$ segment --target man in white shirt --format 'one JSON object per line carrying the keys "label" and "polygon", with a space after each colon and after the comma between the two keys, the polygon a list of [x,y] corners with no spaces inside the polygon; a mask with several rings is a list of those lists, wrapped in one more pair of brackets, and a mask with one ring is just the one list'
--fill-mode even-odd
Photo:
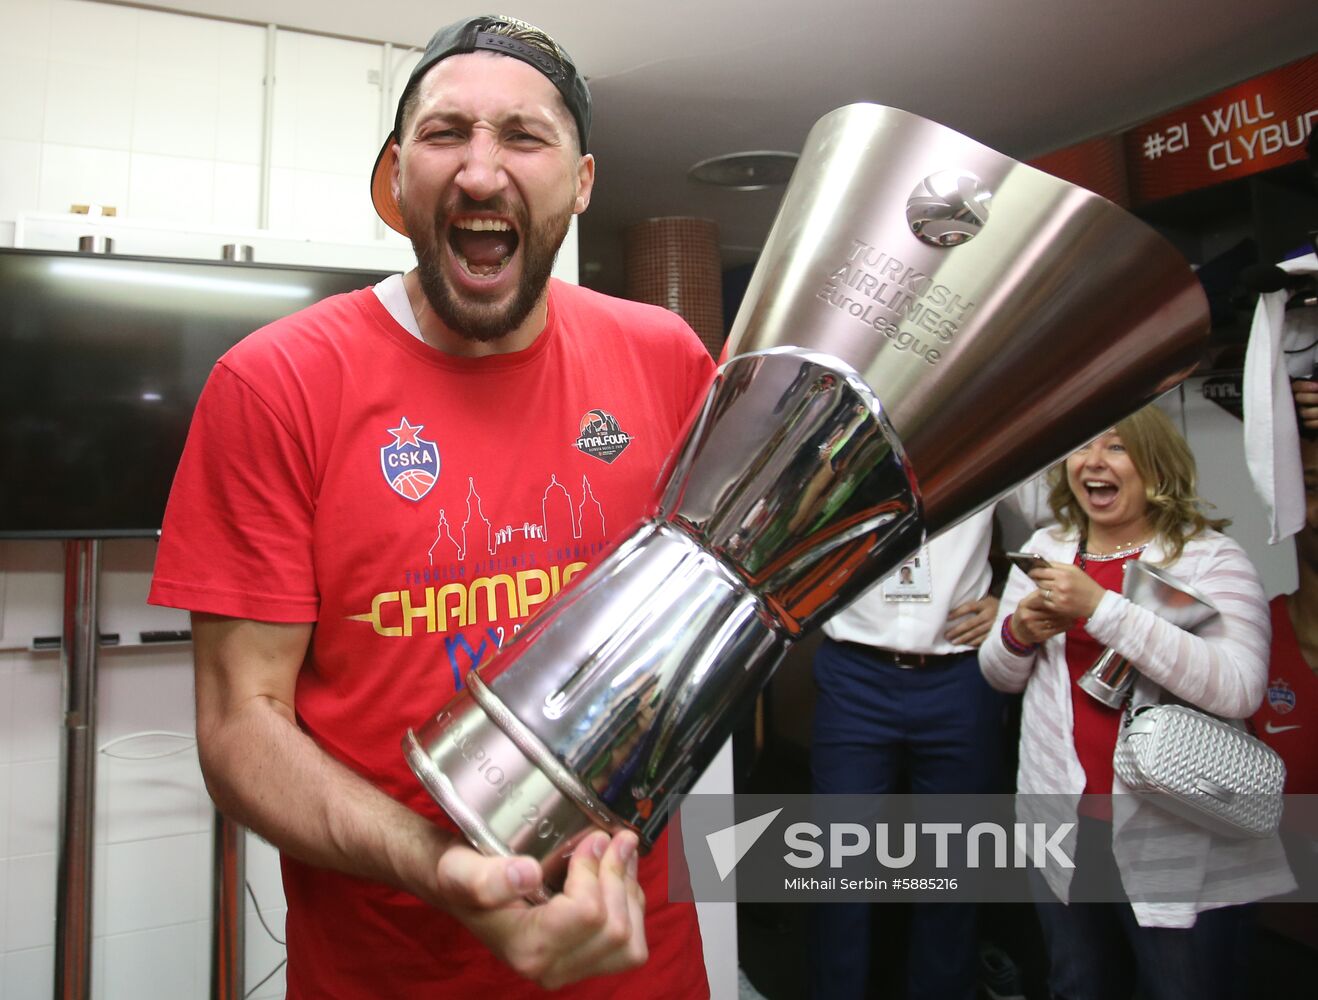
{"label": "man in white shirt", "polygon": [[[823,626],[825,637],[813,663],[817,694],[811,749],[812,791],[818,794],[942,793],[951,795],[1010,791],[1004,763],[1002,727],[1007,698],[988,687],[979,670],[976,651],[995,622],[999,599],[990,592],[993,575],[988,557],[992,539],[994,510],[991,506],[944,532]],[[910,1000],[974,1000],[978,980],[976,910],[972,904],[917,905],[912,914],[907,977]],[[869,903],[818,905],[811,928],[811,993],[815,998],[864,998],[867,987],[871,932]],[[1037,480],[1020,488],[1009,500],[1029,522],[1039,521],[1040,488]]]}

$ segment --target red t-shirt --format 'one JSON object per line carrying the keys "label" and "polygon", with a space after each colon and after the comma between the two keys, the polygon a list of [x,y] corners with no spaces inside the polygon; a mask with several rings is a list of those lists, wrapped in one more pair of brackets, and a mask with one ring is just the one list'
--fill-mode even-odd
{"label": "red t-shirt", "polygon": [[1289,613],[1286,595],[1281,595],[1271,600],[1272,640],[1268,684],[1263,704],[1250,720],[1256,736],[1277,751],[1286,765],[1285,794],[1318,794],[1318,676],[1304,659]]}
{"label": "red t-shirt", "polygon": [[[445,356],[400,328],[370,289],[334,297],[257,332],[222,357],[201,396],[167,510],[150,598],[151,602],[256,621],[316,623],[310,651],[298,678],[295,705],[299,723],[325,751],[412,809],[453,827],[409,770],[399,745],[403,732],[443,706],[466,674],[648,511],[663,462],[713,372],[710,357],[686,324],[665,310],[615,299],[551,281],[547,327],[526,351],[477,359]],[[285,858],[289,997],[522,996],[540,992],[507,969],[456,922],[405,893]],[[667,849],[662,839],[641,863],[651,958],[638,972],[589,981],[555,996],[705,996],[707,989],[694,908],[667,902]]]}
{"label": "red t-shirt", "polygon": [[[1105,648],[1085,630],[1085,620],[1078,620],[1066,633],[1066,658],[1072,681],[1071,687],[1074,723],[1074,740],[1078,757],[1086,777],[1084,794],[1109,796],[1112,792],[1114,775],[1112,762],[1122,711],[1106,706],[1080,688],[1077,682],[1094,664]],[[1083,567],[1088,576],[1106,589],[1121,594],[1128,557],[1102,561],[1087,559]]]}

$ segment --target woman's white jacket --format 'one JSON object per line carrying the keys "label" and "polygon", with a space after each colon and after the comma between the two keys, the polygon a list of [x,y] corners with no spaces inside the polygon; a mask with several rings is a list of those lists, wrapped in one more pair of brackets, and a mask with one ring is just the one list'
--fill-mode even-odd
{"label": "woman's white jacket", "polygon": [[[1111,591],[1106,593],[1085,628],[1094,639],[1130,660],[1140,672],[1132,697],[1132,709],[1170,697],[1226,719],[1248,718],[1261,703],[1267,680],[1271,618],[1255,569],[1237,542],[1215,531],[1205,531],[1188,541],[1176,562],[1164,564],[1165,553],[1155,540],[1141,556],[1202,593],[1220,612],[1192,635]],[[1279,838],[1234,840],[1217,836],[1129,795],[1126,785],[1113,778],[1113,852],[1139,924],[1146,926],[1189,927],[1202,910],[1269,897],[1295,888]],[[1074,746],[1071,684],[1063,633],[1050,638],[1031,655],[1015,656],[1001,643],[1000,623],[980,649],[980,667],[990,685],[1005,692],[1024,692],[1017,792],[1019,818],[1046,819],[1052,825],[1074,815],[1086,779]],[[1073,564],[1079,538],[1054,527],[1038,530],[1023,548],[1054,562]],[[1036,586],[1021,570],[1013,568],[1000,605],[1001,620]],[[1052,864],[1041,872],[1059,900],[1067,901],[1071,870]]]}

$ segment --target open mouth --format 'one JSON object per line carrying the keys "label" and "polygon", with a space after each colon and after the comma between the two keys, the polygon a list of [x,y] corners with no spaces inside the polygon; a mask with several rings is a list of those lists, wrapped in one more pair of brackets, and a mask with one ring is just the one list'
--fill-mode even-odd
{"label": "open mouth", "polygon": [[1119,492],[1119,486],[1103,480],[1085,480],[1083,484],[1091,504],[1096,508],[1104,508],[1111,505],[1116,499]]}
{"label": "open mouth", "polygon": [[448,233],[449,246],[466,273],[476,277],[488,277],[498,275],[508,265],[516,251],[519,241],[517,234],[510,223],[503,219],[466,217],[453,220]]}

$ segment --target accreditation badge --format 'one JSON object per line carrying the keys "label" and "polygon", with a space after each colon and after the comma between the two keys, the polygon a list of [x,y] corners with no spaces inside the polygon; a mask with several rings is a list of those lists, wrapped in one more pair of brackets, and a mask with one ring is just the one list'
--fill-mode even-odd
{"label": "accreditation badge", "polygon": [[932,585],[928,546],[923,546],[916,554],[902,564],[888,577],[883,580],[881,587],[884,600],[890,602],[929,602],[932,598]]}

